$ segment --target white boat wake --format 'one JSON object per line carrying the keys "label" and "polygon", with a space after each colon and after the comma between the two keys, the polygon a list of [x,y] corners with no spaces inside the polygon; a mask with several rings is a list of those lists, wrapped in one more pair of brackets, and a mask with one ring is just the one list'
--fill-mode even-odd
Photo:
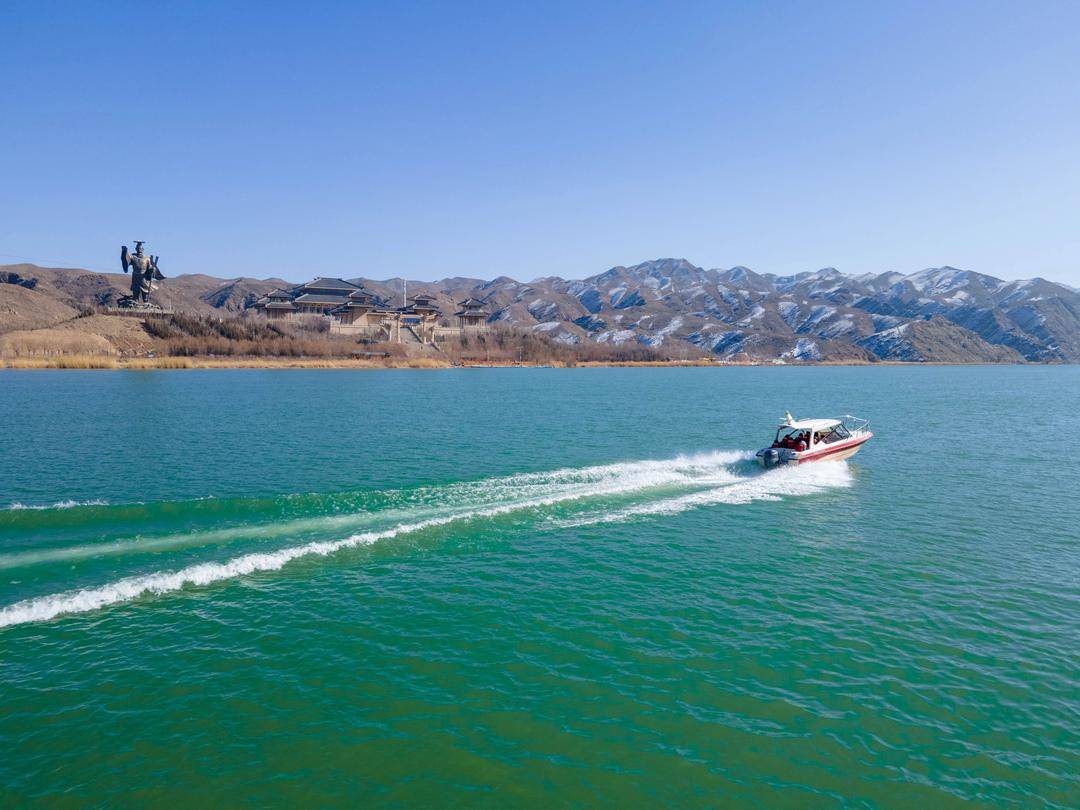
{"label": "white boat wake", "polygon": [[[570,527],[629,520],[718,504],[737,504],[811,494],[832,487],[851,485],[851,475],[845,462],[828,463],[740,476],[735,469],[753,456],[745,452],[717,452],[702,455],[530,473],[423,489],[411,493],[420,502],[408,509],[394,508],[389,514],[414,518],[383,529],[358,532],[340,539],[316,540],[270,551],[249,552],[224,561],[196,563],[176,570],[133,575],[100,585],[35,597],[0,608],[0,627],[47,620],[63,615],[91,611],[150,595],[162,594],[257,573],[277,570],[296,559],[327,555],[458,522],[488,519],[509,513],[612,496],[629,497],[655,490],[660,499],[617,507],[554,522],[555,526]],[[341,528],[342,515],[287,522],[277,529],[310,530],[314,522],[325,521],[324,528]],[[694,491],[668,497],[671,488]],[[376,512],[375,516],[387,517],[388,513]],[[257,526],[247,530],[257,535]]]}

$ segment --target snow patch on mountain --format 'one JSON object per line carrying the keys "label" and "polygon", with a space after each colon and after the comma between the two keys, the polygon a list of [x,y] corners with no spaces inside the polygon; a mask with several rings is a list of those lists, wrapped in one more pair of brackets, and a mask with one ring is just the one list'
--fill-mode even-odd
{"label": "snow patch on mountain", "polygon": [[749,327],[753,321],[761,319],[764,315],[766,311],[765,308],[759,305],[755,305],[747,317],[739,321],[736,325],[743,328]]}
{"label": "snow patch on mountain", "polygon": [[799,306],[794,301],[786,300],[781,300],[777,306],[779,314],[786,324],[794,330],[796,326],[799,313]]}
{"label": "snow patch on mountain", "polygon": [[549,319],[558,314],[559,310],[558,305],[541,298],[530,302],[527,306],[527,311],[535,318],[542,321],[546,319]]}
{"label": "snow patch on mountain", "polygon": [[731,331],[714,334],[702,330],[693,333],[686,338],[689,342],[702,348],[718,354],[731,355],[741,351],[746,342],[746,335],[740,331]]}
{"label": "snow patch on mountain", "polygon": [[788,358],[806,361],[816,361],[821,360],[823,356],[816,342],[808,338],[800,338],[790,350],[781,354],[781,358]]}
{"label": "snow patch on mountain", "polygon": [[829,339],[838,337],[853,332],[855,327],[852,317],[843,317],[817,330],[817,334],[822,337]]}
{"label": "snow patch on mountain", "polygon": [[623,330],[611,330],[602,332],[596,335],[595,339],[597,343],[610,343],[618,345],[634,339],[635,335],[635,331],[628,329]]}
{"label": "snow patch on mountain", "polygon": [[681,328],[684,322],[683,317],[674,317],[667,325],[656,331],[652,334],[641,338],[641,342],[651,347],[657,347],[663,344],[665,338]]}
{"label": "snow patch on mountain", "polygon": [[812,308],[805,319],[800,323],[795,331],[800,332],[806,332],[813,331],[825,320],[835,315],[837,311],[835,307],[824,305],[817,305]]}

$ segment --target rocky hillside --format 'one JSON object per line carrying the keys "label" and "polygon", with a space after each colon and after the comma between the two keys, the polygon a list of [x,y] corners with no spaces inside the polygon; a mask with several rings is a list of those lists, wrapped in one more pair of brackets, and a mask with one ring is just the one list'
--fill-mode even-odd
{"label": "rocky hillside", "polygon": [[879,357],[908,362],[944,361],[949,362],[996,362],[1009,363],[1020,362],[1024,359],[1015,349],[1002,345],[991,345],[973,332],[955,324],[939,315],[934,315],[928,320],[912,320],[868,336],[859,340],[858,344],[869,350]]}
{"label": "rocky hillside", "polygon": [[[1074,289],[1038,278],[1012,282],[949,267],[935,268],[908,275],[897,273],[849,275],[831,268],[785,277],[757,273],[745,267],[706,270],[681,259],[663,259],[626,267],[619,266],[580,281],[547,276],[524,284],[504,276],[488,281],[455,278],[427,284],[409,283],[409,290],[434,293],[444,308],[468,295],[487,301],[494,320],[545,333],[560,341],[639,342],[674,355],[715,355],[723,358],[813,360],[877,359],[924,362],[1080,361],[1080,295]],[[400,295],[400,280],[381,282],[358,279],[376,291]]]}
{"label": "rocky hillside", "polygon": [[[121,273],[97,273],[75,268],[46,268],[30,264],[0,265],[0,291],[6,291],[5,278],[15,277],[33,284],[32,291],[69,307],[111,307],[130,290],[130,277]],[[290,285],[280,279],[263,280],[244,278],[226,280],[202,274],[184,274],[164,279],[154,294],[154,301],[172,310],[201,314],[211,314],[222,310],[239,312],[261,295],[277,287]],[[0,333],[6,329],[5,317],[0,312]]]}
{"label": "rocky hillside", "polygon": [[[495,321],[543,334],[563,343],[643,344],[673,357],[712,357],[736,359],[940,361],[945,362],[1080,361],[1080,292],[1039,278],[1010,282],[974,272],[944,266],[915,273],[846,274],[832,268],[790,276],[761,275],[747,268],[703,269],[683,259],[660,259],[628,267],[618,266],[580,281],[551,276],[524,283],[502,275],[491,280],[457,277],[434,282],[408,282],[409,295],[423,291],[435,296],[444,313],[454,313],[458,301],[471,296],[485,301]],[[240,312],[262,293],[289,283],[276,279],[219,279],[203,275],[183,275],[163,281],[155,300],[175,310],[195,313]],[[112,304],[127,291],[127,276],[15,265],[0,269],[36,281],[35,300],[48,298],[67,307]],[[352,278],[393,303],[401,301],[402,279],[374,280]],[[0,332],[9,327],[0,308]],[[48,316],[56,323],[58,309]]]}

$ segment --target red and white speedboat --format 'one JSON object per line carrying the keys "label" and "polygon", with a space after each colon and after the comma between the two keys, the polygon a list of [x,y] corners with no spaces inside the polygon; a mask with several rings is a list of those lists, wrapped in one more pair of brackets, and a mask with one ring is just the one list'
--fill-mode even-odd
{"label": "red and white speedboat", "polygon": [[772,446],[759,450],[756,456],[761,465],[768,468],[784,464],[826,460],[839,460],[848,458],[856,453],[873,435],[869,428],[869,421],[852,416],[839,418],[795,420],[790,413],[785,413],[785,419],[778,427]]}

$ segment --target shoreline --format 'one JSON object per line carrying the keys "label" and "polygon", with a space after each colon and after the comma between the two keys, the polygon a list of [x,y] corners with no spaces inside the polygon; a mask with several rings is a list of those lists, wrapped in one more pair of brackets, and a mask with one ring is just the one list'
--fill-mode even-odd
{"label": "shoreline", "polygon": [[694,360],[622,361],[582,361],[570,364],[561,362],[498,362],[454,363],[437,358],[405,358],[374,361],[365,359],[321,358],[164,357],[156,358],[120,358],[105,356],[0,358],[0,369],[21,370],[178,370],[205,369],[336,369],[381,370],[401,369],[422,370],[496,368],[608,368],[620,367],[649,368],[707,367],[711,368],[754,367],[784,368],[789,367],[953,366],[1068,365],[1061,363],[1011,363],[940,361],[915,362],[893,361],[828,360],[813,362],[763,362]]}

